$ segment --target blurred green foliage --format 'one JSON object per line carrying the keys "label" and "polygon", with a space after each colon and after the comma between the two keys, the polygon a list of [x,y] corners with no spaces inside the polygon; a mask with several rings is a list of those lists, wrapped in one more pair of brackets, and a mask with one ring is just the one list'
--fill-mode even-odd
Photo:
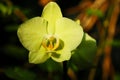
{"label": "blurred green foliage", "polygon": [[97,48],[96,41],[90,37],[86,32],[83,37],[83,39],[81,43],[75,51],[75,53],[73,53],[72,57],[69,63],[71,67],[72,68],[77,71],[82,69],[86,69],[89,68],[94,67],[93,61],[95,58]]}
{"label": "blurred green foliage", "polygon": [[6,15],[10,15],[12,12],[12,7],[7,6],[1,3],[0,4],[0,9],[1,15],[5,16]]}
{"label": "blurred green foliage", "polygon": [[9,68],[5,70],[5,74],[9,77],[15,80],[35,80],[36,76],[35,73],[34,73],[29,70],[23,69],[19,67],[14,67],[16,68]]}
{"label": "blurred green foliage", "polygon": [[120,80],[120,73],[116,73],[114,77],[114,80]]}
{"label": "blurred green foliage", "polygon": [[89,16],[93,15],[99,17],[99,18],[103,18],[104,16],[103,12],[97,9],[90,9],[90,8],[86,10],[86,12]]}
{"label": "blurred green foliage", "polygon": [[[0,0],[0,37],[1,35],[0,42],[0,64],[0,80],[62,80],[63,72],[63,67],[62,63],[57,63],[50,59],[45,62],[46,63],[34,65],[35,64],[29,64],[28,61],[28,52],[20,43],[17,37],[17,30],[20,24],[23,23],[23,18],[25,17],[21,16],[21,12],[27,19],[37,16],[40,16],[42,11],[43,7],[38,4],[38,0]],[[81,45],[79,45],[68,64],[68,67],[72,68],[76,73],[76,76],[80,77],[80,80],[86,80],[82,78],[85,77],[86,77],[86,71],[88,75],[88,71],[85,70],[89,69],[89,70],[94,67],[95,67],[92,62],[93,62],[95,56],[96,48],[96,44],[95,42],[90,40],[86,41],[85,38],[85,34],[82,42]],[[119,70],[118,72],[120,71],[119,56],[119,48],[120,44],[119,35],[116,35],[117,39],[115,40],[111,43],[115,48],[114,48],[112,56],[114,60],[113,61],[114,66],[115,64],[116,71]],[[80,0],[65,0],[67,1],[61,0],[57,0],[57,1],[61,6],[63,11],[67,8],[72,6],[77,5]],[[106,17],[105,16],[100,10],[96,10],[88,9],[86,12],[89,16],[92,15],[98,16],[100,18]],[[114,76],[115,80],[120,80],[120,75],[119,73]],[[100,72],[100,68],[96,74],[101,75]],[[97,76],[96,80],[101,80],[98,78],[102,76]],[[20,10],[20,14],[19,12],[15,12],[16,10]],[[109,12],[110,13],[112,12],[112,8]],[[101,67],[99,64],[97,68]],[[94,32],[97,33],[97,31]],[[119,31],[118,34],[120,34]],[[102,64],[101,61],[100,64]],[[94,31],[93,29],[93,31],[92,34]]]}

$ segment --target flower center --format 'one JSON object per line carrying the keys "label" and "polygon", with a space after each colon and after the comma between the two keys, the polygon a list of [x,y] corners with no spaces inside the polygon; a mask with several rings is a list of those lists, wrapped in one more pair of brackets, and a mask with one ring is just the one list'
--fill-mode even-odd
{"label": "flower center", "polygon": [[49,52],[54,51],[58,48],[60,43],[60,39],[58,37],[51,35],[49,35],[45,37],[44,38],[42,42],[43,47]]}

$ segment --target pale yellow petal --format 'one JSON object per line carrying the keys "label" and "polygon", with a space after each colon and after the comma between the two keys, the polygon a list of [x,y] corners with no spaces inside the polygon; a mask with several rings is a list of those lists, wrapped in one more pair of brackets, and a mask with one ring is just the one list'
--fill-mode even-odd
{"label": "pale yellow petal", "polygon": [[29,55],[29,62],[32,63],[36,64],[45,62],[50,56],[48,53],[47,54],[45,48],[41,46],[40,50],[34,52],[30,52]]}
{"label": "pale yellow petal", "polygon": [[83,37],[83,32],[84,34],[82,27],[74,21],[70,19],[66,18],[62,18],[58,20],[57,19],[56,26],[56,35],[58,35],[58,36],[64,43],[64,48],[65,48],[71,51],[75,49],[81,42]]}
{"label": "pale yellow petal", "polygon": [[47,23],[43,18],[39,17],[34,17],[36,18],[33,18],[27,21],[21,25],[18,29],[17,34],[20,41],[24,47],[31,51],[36,51],[40,48],[41,44],[43,38],[47,32],[46,33]]}
{"label": "pale yellow petal", "polygon": [[61,62],[69,60],[71,56],[71,52],[69,50],[65,49],[59,51],[58,52],[57,50],[56,55],[60,55],[58,57],[53,55],[56,53],[52,53],[51,58],[57,62]]}
{"label": "pale yellow petal", "polygon": [[62,18],[62,14],[60,9],[58,5],[54,2],[51,2],[47,4],[44,8],[42,13],[42,17],[48,21],[48,33],[50,34],[54,34],[55,32],[55,23],[57,19]]}

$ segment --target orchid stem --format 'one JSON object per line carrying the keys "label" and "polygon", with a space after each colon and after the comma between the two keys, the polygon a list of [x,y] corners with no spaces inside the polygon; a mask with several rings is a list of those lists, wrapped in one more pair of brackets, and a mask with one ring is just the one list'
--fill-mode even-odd
{"label": "orchid stem", "polygon": [[67,61],[64,61],[63,64],[63,80],[70,80],[67,74],[68,67],[67,66]]}

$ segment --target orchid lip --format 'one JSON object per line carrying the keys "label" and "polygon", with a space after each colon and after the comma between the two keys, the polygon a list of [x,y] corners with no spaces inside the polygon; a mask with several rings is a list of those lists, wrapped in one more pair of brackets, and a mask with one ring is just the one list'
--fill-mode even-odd
{"label": "orchid lip", "polygon": [[60,40],[57,36],[53,35],[47,35],[43,38],[42,45],[47,51],[48,52],[53,52],[58,48],[60,44]]}

